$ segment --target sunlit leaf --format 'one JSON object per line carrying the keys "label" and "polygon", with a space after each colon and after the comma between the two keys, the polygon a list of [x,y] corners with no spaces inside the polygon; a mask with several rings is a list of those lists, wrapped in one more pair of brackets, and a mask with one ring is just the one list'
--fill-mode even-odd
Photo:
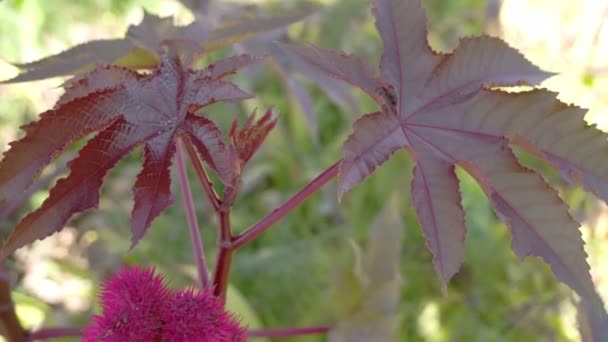
{"label": "sunlit leaf", "polygon": [[56,55],[46,57],[40,60],[34,62],[22,64],[14,64],[19,68],[24,70],[21,74],[9,80],[4,81],[1,83],[12,83],[34,81],[53,77],[69,75],[79,71],[83,71],[87,68],[91,68],[97,63],[113,63],[121,57],[128,54],[135,46],[129,41],[118,39],[112,39],[110,40],[101,40],[91,41],[74,47]]}
{"label": "sunlit leaf", "polygon": [[597,341],[608,340],[608,317],[591,279],[578,223],[571,217],[565,204],[539,174],[520,165],[510,148],[516,145],[548,161],[569,181],[580,183],[603,199],[608,201],[608,158],[607,136],[584,122],[582,109],[561,103],[555,94],[545,90],[533,90],[516,93],[494,90],[496,86],[536,85],[551,75],[536,67],[515,50],[497,38],[484,37],[463,39],[453,52],[446,54],[434,52],[427,43],[427,24],[425,12],[418,0],[374,0],[373,12],[384,47],[380,65],[380,78],[376,80],[372,71],[356,58],[339,52],[311,46],[289,45],[284,47],[329,75],[360,87],[376,100],[382,110],[361,117],[354,123],[354,131],[343,146],[344,158],[340,172],[339,197],[364,180],[401,148],[408,150],[416,162],[412,187],[413,204],[434,259],[435,267],[444,285],[458,270],[463,260],[465,241],[464,214],[454,167],[461,166],[480,184],[500,217],[509,227],[512,237],[512,248],[519,257],[538,256],[550,265],[556,277],[578,293]]}
{"label": "sunlit leaf", "polygon": [[177,58],[163,57],[163,62],[150,74],[143,75],[116,67],[102,66],[66,83],[66,93],[53,109],[42,114],[40,120],[25,126],[25,137],[11,145],[0,165],[0,205],[5,205],[13,194],[24,191],[44,166],[75,141],[96,131],[101,132],[91,139],[69,165],[70,172],[67,177],[58,181],[41,207],[26,216],[14,229],[1,250],[2,257],[37,239],[41,239],[61,229],[72,215],[98,205],[100,188],[106,173],[120,160],[136,147],[144,144],[144,164],[133,189],[135,198],[131,221],[133,233],[133,246],[142,237],[152,222],[172,201],[169,169],[177,138],[181,136],[194,145],[203,159],[226,185],[233,184],[237,158],[233,146],[225,144],[225,136],[213,122],[192,112],[218,101],[231,101],[250,97],[247,93],[222,78],[251,63],[257,59],[240,56],[216,63],[204,70],[186,69]]}

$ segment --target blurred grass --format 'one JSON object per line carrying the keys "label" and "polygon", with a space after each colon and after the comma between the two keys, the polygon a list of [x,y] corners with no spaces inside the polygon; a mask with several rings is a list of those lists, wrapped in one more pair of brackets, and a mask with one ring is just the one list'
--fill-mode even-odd
{"label": "blurred grass", "polygon": [[[577,341],[569,290],[557,283],[546,265],[536,259],[518,260],[509,249],[510,239],[504,225],[498,222],[481,190],[469,176],[459,170],[468,228],[466,262],[449,285],[447,298],[442,296],[440,286],[408,197],[412,165],[407,153],[401,151],[385,167],[348,194],[340,205],[336,202],[334,182],[236,255],[231,281],[266,327],[321,324],[332,322],[329,286],[334,268],[347,263],[351,255],[346,240],[348,236],[365,245],[368,227],[392,193],[399,197],[406,226],[401,268],[404,279],[400,308],[402,313],[402,341]],[[155,223],[134,251],[128,251],[130,234],[128,224],[131,205],[131,187],[140,168],[139,153],[134,153],[110,173],[103,191],[100,209],[79,216],[68,223],[70,228],[18,253],[15,268],[22,280],[15,289],[18,311],[28,326],[83,325],[95,307],[98,282],[122,264],[155,265],[176,288],[193,284],[190,244],[178,191],[175,202]],[[247,168],[243,195],[237,201],[232,220],[235,230],[241,231],[268,213],[339,157],[340,146],[350,131],[351,122],[362,113],[345,113],[329,101],[319,90],[311,89],[320,130],[320,150],[312,143],[302,114],[287,98],[281,82],[267,72],[251,81],[240,75],[236,81],[259,96],[240,105],[220,105],[208,111],[226,130],[234,114],[242,118],[255,107],[275,106],[281,114],[280,122]],[[155,0],[36,1],[32,0],[0,1],[0,54],[5,60],[27,62],[90,39],[123,35],[128,24],[137,22],[143,6],[153,13],[171,14],[178,10],[182,18],[187,17],[176,2]],[[359,54],[376,64],[381,47],[365,0],[346,0],[335,3],[324,1],[329,8],[291,31],[293,37]],[[19,85],[0,85],[0,150],[21,134],[16,128],[50,106],[58,94],[59,79]],[[485,0],[429,1],[430,42],[438,50],[449,50],[461,35],[481,34],[487,24]],[[573,213],[580,220],[592,215],[597,223],[605,219],[594,200],[579,189],[566,188],[550,170],[531,157],[522,155],[523,162],[542,170],[574,208]],[[194,193],[209,263],[214,262],[215,218],[193,177]],[[607,264],[606,246],[608,235],[604,230],[586,228],[585,233],[593,266]],[[77,305],[70,301],[70,295],[57,289],[55,298],[43,295],[51,288],[60,288],[69,283],[81,289]],[[30,202],[3,225],[4,231],[14,225],[18,218],[37,204]],[[0,64],[0,78],[8,78],[16,72],[6,64]],[[375,110],[369,98],[359,97],[365,111]],[[285,341],[324,341],[322,337],[307,337]]]}

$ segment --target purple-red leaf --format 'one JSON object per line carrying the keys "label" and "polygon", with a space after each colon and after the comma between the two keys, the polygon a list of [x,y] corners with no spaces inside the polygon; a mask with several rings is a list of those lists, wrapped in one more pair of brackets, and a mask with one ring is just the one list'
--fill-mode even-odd
{"label": "purple-red leaf", "polygon": [[54,109],[41,114],[39,120],[22,127],[26,134],[22,139],[11,143],[11,147],[5,154],[0,166],[0,207],[4,204],[10,197],[25,190],[42,169],[52,161],[55,155],[77,140],[108,125],[120,115],[124,113],[127,100],[126,95],[121,89],[111,89],[93,93],[64,104]]}
{"label": "purple-red leaf", "polygon": [[199,54],[202,50],[202,44],[210,34],[211,26],[207,21],[202,18],[198,18],[192,23],[186,26],[176,26],[173,22],[173,17],[159,17],[144,11],[144,18],[140,24],[130,26],[127,32],[126,37],[131,40],[138,46],[154,54],[162,54],[162,47],[169,46],[175,51],[185,52],[188,55]]}
{"label": "purple-red leaf", "polygon": [[281,46],[272,42],[261,45],[269,50],[275,64],[276,69],[286,85],[289,91],[303,111],[311,134],[314,142],[318,144],[318,125],[315,112],[313,108],[311,96],[305,86],[300,83],[292,74],[296,70],[304,75],[324,92],[332,101],[341,106],[350,113],[359,115],[359,107],[356,99],[347,87],[338,80],[328,76],[321,71],[305,62],[297,55],[284,50]]}
{"label": "purple-red leaf", "polygon": [[216,102],[228,102],[248,99],[253,97],[253,95],[241,89],[233,83],[226,81],[219,80],[214,83],[214,88],[206,87],[202,88],[196,93],[194,102],[189,109],[194,112],[198,111],[199,109]]}
{"label": "purple-red leaf", "polygon": [[234,21],[225,21],[217,25],[208,21],[205,16],[198,16],[195,22],[185,26],[175,26],[172,17],[162,18],[146,12],[141,23],[130,26],[124,39],[97,40],[78,45],[63,52],[34,62],[14,65],[23,69],[23,73],[14,78],[0,83],[10,83],[32,81],[53,77],[69,75],[85,71],[92,68],[97,64],[115,64],[127,67],[142,68],[150,68],[154,66],[160,61],[159,56],[163,50],[163,46],[168,46],[174,52],[183,52],[188,56],[199,53],[204,49],[224,47],[232,43],[243,40],[268,31],[284,27],[300,20],[311,13],[307,12],[281,17],[257,18],[250,18]]}
{"label": "purple-red leaf", "polygon": [[316,114],[313,108],[313,99],[305,86],[294,77],[289,75],[286,73],[282,73],[283,80],[287,86],[287,88],[291,95],[296,101],[303,113],[313,141],[318,144],[318,124],[316,118]]}
{"label": "purple-red leaf", "polygon": [[144,140],[156,133],[151,129],[140,130],[134,125],[127,122],[123,119],[120,119],[93,138],[80,152],[77,158],[69,162],[70,173],[68,177],[58,181],[41,207],[26,216],[12,231],[0,252],[0,258],[4,258],[14,250],[38,239],[42,239],[60,230],[68,219],[74,214],[97,206],[99,201],[99,189],[106,173],[110,169],[129,152]]}
{"label": "purple-red leaf", "polygon": [[211,81],[222,78],[234,73],[239,69],[249,66],[260,61],[261,58],[245,54],[242,54],[229,57],[214,63],[202,70],[196,72],[195,79],[205,81]]}
{"label": "purple-red leaf", "polygon": [[[217,101],[229,101],[245,98],[250,96],[231,83],[221,79],[254,59],[243,56],[218,64],[226,66],[218,73],[185,69],[177,58],[164,57],[161,64],[150,74],[144,75],[116,67],[102,66],[67,83],[66,92],[54,109],[41,115],[40,120],[25,127],[25,137],[14,143],[0,164],[0,206],[12,195],[24,191],[41,169],[50,162],[53,156],[61,152],[76,140],[97,131],[101,131],[80,152],[77,158],[69,163],[70,171],[68,177],[59,181],[41,207],[28,215],[17,225],[0,252],[4,258],[17,248],[60,230],[72,215],[98,205],[99,191],[104,176],[117,162],[138,145],[145,145],[143,168],[134,186],[135,203],[132,213],[133,245],[142,237],[152,222],[171,202],[169,167],[178,135],[186,135],[195,146],[209,165],[227,185],[234,184],[234,178],[240,174],[236,154],[232,147],[224,143],[225,136],[213,122],[192,113],[191,109],[199,109]],[[201,77],[201,73],[211,75],[211,77]]]}
{"label": "purple-red leaf", "polygon": [[131,246],[134,246],[145,233],[150,226],[152,221],[164,211],[173,201],[173,197],[170,190],[171,181],[170,176],[170,167],[173,154],[175,150],[175,146],[171,140],[171,136],[174,132],[168,131],[147,142],[145,146],[143,167],[137,179],[133,189],[134,197],[134,205],[131,217],[131,228],[133,233]]}
{"label": "purple-red leaf", "polygon": [[373,2],[373,13],[376,19],[376,27],[382,39],[384,47],[380,64],[381,77],[387,83],[393,86],[398,92],[399,98],[404,99],[407,92],[410,96],[417,95],[418,89],[422,88],[433,67],[439,62],[440,58],[429,46],[427,42],[427,21],[426,14],[419,1],[382,0]]}
{"label": "purple-red leaf", "polygon": [[266,32],[285,27],[304,19],[312,13],[311,11],[303,11],[305,12],[277,17],[265,17],[249,18],[245,17],[234,20],[224,20],[211,33],[208,39],[204,44],[204,48],[212,49],[218,46],[227,46],[236,42],[244,40]]}
{"label": "purple-red leaf", "polygon": [[464,260],[466,227],[464,211],[461,205],[461,199],[458,182],[454,169],[454,165],[436,157],[423,140],[413,136],[410,141],[413,149],[417,152],[415,156],[416,160],[411,187],[413,205],[429,248],[434,254],[435,269],[442,280],[444,294],[447,288],[446,282],[459,270],[461,264]]}
{"label": "purple-red leaf", "polygon": [[605,134],[584,123],[584,110],[561,103],[554,93],[542,90],[514,93],[492,90],[492,86],[535,85],[549,76],[525,59],[521,54],[498,39],[485,37],[463,39],[451,54],[434,53],[427,44],[426,17],[419,0],[374,0],[373,12],[376,18],[376,25],[384,43],[384,50],[380,64],[381,80],[372,79],[370,70],[354,58],[333,51],[310,47],[289,48],[314,66],[330,75],[358,86],[370,94],[381,107],[381,111],[365,115],[355,122],[354,131],[343,146],[344,157],[340,171],[339,196],[363,180],[400,148],[409,149],[416,161],[412,186],[412,198],[429,248],[433,254],[435,267],[444,283],[458,270],[463,258],[465,229],[457,181],[453,170],[455,165],[461,166],[479,182],[501,219],[508,225],[513,237],[512,248],[519,257],[538,256],[550,265],[556,277],[577,292],[597,340],[607,340],[608,318],[592,282],[578,225],[569,214],[567,207],[552,188],[535,172],[521,167],[508,145],[514,144],[547,160],[568,180],[578,182],[608,201],[608,146]]}
{"label": "purple-red leaf", "polygon": [[352,55],[348,55],[342,52],[334,50],[320,48],[312,45],[282,44],[281,46],[287,55],[298,58],[334,78],[345,81],[362,89],[375,99],[380,100],[378,92],[378,88],[382,86],[381,81],[376,78],[372,70],[367,63]]}
{"label": "purple-red leaf", "polygon": [[342,148],[344,159],[340,166],[340,181],[338,191],[338,196],[340,200],[344,193],[367,177],[380,165],[390,158],[391,155],[400,148],[407,145],[407,141],[403,132],[397,128],[399,123],[397,118],[392,114],[381,112],[378,112],[365,115],[357,120],[354,125],[354,133],[347,139]]}
{"label": "purple-red leaf", "polygon": [[269,33],[248,40],[240,44],[236,49],[241,49],[255,55],[267,55],[272,58],[271,64],[280,77],[290,93],[294,100],[301,109],[303,113],[313,140],[318,146],[318,125],[315,112],[312,103],[312,99],[306,87],[295,78],[293,74],[296,71],[302,74],[324,92],[333,102],[342,107],[348,112],[354,114],[359,114],[359,108],[357,100],[346,85],[339,81],[312,67],[296,54],[290,53],[281,47],[282,46],[274,42],[283,39],[289,39],[285,30],[276,30]]}
{"label": "purple-red leaf", "polygon": [[512,236],[512,248],[520,258],[532,255],[542,257],[551,267],[558,278],[584,296],[594,293],[594,287],[588,276],[589,267],[587,263],[578,226],[570,216],[567,208],[555,191],[547,185],[539,175],[520,166],[508,147],[503,140],[497,139],[492,140],[471,138],[463,141],[461,137],[454,137],[454,144],[465,144],[469,150],[453,149],[448,153],[458,154],[463,168],[479,182],[491,201],[497,213],[509,226]]}
{"label": "purple-red leaf", "polygon": [[121,57],[128,54],[133,48],[133,44],[129,41],[118,39],[112,39],[108,40],[97,40],[78,45],[56,55],[50,56],[37,61],[23,64],[14,64],[25,71],[12,79],[1,82],[0,83],[12,83],[34,81],[53,77],[69,75],[87,68],[93,67],[97,63],[113,63]]}
{"label": "purple-red leaf", "polygon": [[358,101],[346,86],[335,79],[327,76],[313,68],[306,68],[303,66],[296,66],[293,67],[300,70],[310,80],[317,86],[322,89],[325,94],[334,102],[346,110],[354,115],[358,115],[360,112]]}
{"label": "purple-red leaf", "polygon": [[64,104],[78,98],[83,97],[91,93],[120,87],[128,80],[133,81],[143,78],[136,72],[126,68],[110,65],[101,65],[84,74],[75,77],[67,81],[63,85],[65,92],[55,104],[55,108],[58,108]]}
{"label": "purple-red leaf", "polygon": [[132,25],[127,29],[126,37],[130,38],[135,44],[152,52],[158,53],[161,46],[166,41],[178,38],[179,34],[179,28],[173,24],[173,17],[159,17],[144,11],[144,15],[142,22],[137,25]]}
{"label": "purple-red leaf", "polygon": [[218,175],[220,179],[224,184],[228,185],[232,184],[236,173],[238,173],[238,163],[235,151],[228,145],[224,144],[224,135],[220,129],[211,121],[203,117],[199,117],[189,113],[182,127],[186,135],[194,145],[203,159]]}

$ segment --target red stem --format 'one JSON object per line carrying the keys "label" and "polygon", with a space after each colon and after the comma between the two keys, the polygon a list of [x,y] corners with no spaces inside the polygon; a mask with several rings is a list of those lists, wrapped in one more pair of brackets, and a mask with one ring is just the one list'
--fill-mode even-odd
{"label": "red stem", "polygon": [[340,160],[324,171],[307,185],[300,191],[289,199],[283,204],[261,220],[241,234],[232,239],[232,248],[237,249],[247,244],[255,239],[271,227],[271,226],[293,210],[297,206],[307,199],[338,174],[341,162]]}
{"label": "red stem", "polygon": [[2,323],[5,336],[12,342],[20,342],[25,341],[26,333],[19,320],[16,314],[14,304],[11,295],[11,287],[9,281],[9,277],[6,275],[4,266],[0,266],[0,272],[2,272],[2,276],[0,279],[0,320]]}
{"label": "red stem", "polygon": [[211,181],[194,148],[188,139],[184,139],[184,143],[199,180],[204,190],[211,205],[218,216],[220,224],[218,238],[218,254],[216,264],[214,271],[213,286],[215,295],[220,298],[225,299],[228,284],[230,267],[234,250],[231,245],[232,234],[231,236],[230,213],[229,209],[222,208],[222,202],[214,189]]}
{"label": "red stem", "polygon": [[313,327],[290,328],[284,328],[268,329],[249,331],[247,332],[248,337],[256,337],[279,338],[290,337],[297,336],[315,334],[323,334],[328,332],[332,328],[329,326],[311,326]]}
{"label": "red stem", "polygon": [[184,204],[184,208],[188,225],[192,245],[199,278],[202,288],[208,288],[210,281],[205,259],[204,251],[199,227],[194,206],[194,204],[183,155],[183,146],[180,140],[178,143],[176,154],[178,175],[180,187]]}
{"label": "red stem", "polygon": [[235,250],[231,243],[232,236],[231,235],[230,214],[229,210],[224,209],[223,211],[217,211],[220,222],[220,226],[218,240],[218,255],[217,257],[213,284],[214,288],[214,294],[225,301],[229,279],[229,274],[233,255]]}
{"label": "red stem", "polygon": [[183,142],[192,164],[196,172],[198,178],[207,196],[209,201],[213,208],[216,212],[220,210],[221,203],[220,199],[218,195],[215,191],[210,180],[206,171],[200,160],[200,159],[191,142],[187,138],[182,140]]}
{"label": "red stem", "polygon": [[55,327],[53,328],[45,328],[31,333],[27,338],[26,342],[41,340],[64,337],[80,337],[82,332],[80,328],[68,327]]}

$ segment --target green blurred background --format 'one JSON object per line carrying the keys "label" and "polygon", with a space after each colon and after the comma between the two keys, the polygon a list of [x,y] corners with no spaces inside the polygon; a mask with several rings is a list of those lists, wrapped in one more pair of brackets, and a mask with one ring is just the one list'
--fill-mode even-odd
{"label": "green blurred background", "polygon": [[[466,259],[462,269],[450,283],[444,297],[408,196],[412,165],[406,152],[401,152],[337,204],[335,182],[303,204],[262,237],[237,253],[231,275],[231,306],[252,324],[266,327],[299,326],[332,323],[335,299],[331,289],[337,273],[353,264],[349,238],[366,248],[369,226],[391,197],[397,202],[405,226],[399,267],[403,279],[399,304],[401,341],[579,341],[571,290],[556,282],[548,267],[537,259],[518,260],[510,250],[510,238],[503,224],[498,221],[477,183],[459,171],[468,226]],[[73,218],[62,232],[17,252],[10,266],[17,279],[14,292],[18,313],[28,328],[59,325],[83,326],[96,308],[97,283],[123,264],[155,265],[175,288],[190,285],[196,277],[179,194],[175,188],[176,203],[163,214],[133,251],[129,251],[129,215],[132,204],[131,187],[141,165],[138,151],[112,170],[104,187],[100,208]],[[561,92],[563,100],[590,107],[589,119],[606,128],[608,92],[608,30],[603,24],[608,6],[596,1],[425,0],[430,20],[430,41],[435,50],[451,50],[460,36],[487,33],[501,36],[544,68],[561,74],[543,85]],[[230,119],[273,104],[281,112],[279,123],[247,169],[243,193],[237,203],[231,220],[237,232],[256,222],[340,157],[340,149],[356,117],[375,108],[371,100],[356,92],[362,113],[350,113],[332,103],[322,91],[310,87],[318,126],[318,143],[312,139],[304,117],[275,74],[264,71],[236,76],[236,82],[259,97],[237,105],[215,106],[208,111],[227,131]],[[13,77],[18,71],[7,62],[30,62],[88,40],[123,36],[128,25],[140,22],[143,8],[154,14],[175,15],[178,23],[187,23],[193,17],[179,2],[166,0],[5,0],[0,2],[0,79]],[[290,27],[291,38],[356,53],[375,65],[382,50],[366,0],[321,1],[322,9],[304,22]],[[581,222],[594,280],[607,300],[608,290],[608,208],[580,189],[569,187],[552,171],[530,156],[521,154],[522,162],[541,171],[570,205],[573,216]],[[36,118],[37,114],[52,106],[60,92],[60,78],[15,85],[0,85],[0,151],[23,133],[17,127]],[[193,177],[192,183],[209,262],[214,259],[215,217]],[[1,225],[4,235],[23,215],[43,202],[47,192],[38,191]],[[288,2],[252,1],[273,10]],[[51,174],[69,159],[62,157],[44,172]],[[285,340],[290,341],[324,341],[323,336]]]}

